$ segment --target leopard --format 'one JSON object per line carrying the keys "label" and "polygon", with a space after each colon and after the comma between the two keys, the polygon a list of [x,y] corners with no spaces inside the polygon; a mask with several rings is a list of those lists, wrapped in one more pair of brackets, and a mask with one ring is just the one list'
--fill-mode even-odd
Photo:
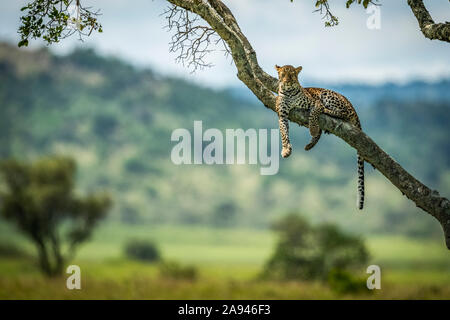
{"label": "leopard", "polygon": [[[281,66],[275,65],[279,80],[278,89],[278,94],[276,98],[276,111],[278,115],[282,146],[281,157],[286,158],[292,154],[292,147],[289,136],[289,113],[292,108],[296,108],[305,109],[309,111],[308,125],[311,137],[310,142],[304,147],[307,151],[312,149],[318,142],[322,134],[322,130],[319,125],[319,118],[322,113],[345,121],[362,130],[360,121],[355,109],[349,100],[344,96],[334,91],[325,88],[309,87],[302,87],[298,79],[302,66],[294,67],[290,65]],[[357,153],[358,190],[357,207],[362,211],[364,204],[364,158]]]}

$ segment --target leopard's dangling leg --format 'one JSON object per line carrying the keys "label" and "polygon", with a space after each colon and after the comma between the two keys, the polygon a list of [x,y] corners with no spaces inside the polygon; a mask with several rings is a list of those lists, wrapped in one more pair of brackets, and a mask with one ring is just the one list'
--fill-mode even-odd
{"label": "leopard's dangling leg", "polygon": [[282,147],[281,156],[285,158],[289,157],[292,151],[292,147],[290,143],[289,134],[289,122],[288,117],[289,113],[289,109],[283,102],[279,95],[276,100],[276,109],[278,114],[279,120],[279,126],[282,143]]}
{"label": "leopard's dangling leg", "polygon": [[324,108],[324,107],[320,102],[316,102],[316,103],[312,109],[311,109],[309,117],[309,125],[310,133],[312,137],[310,143],[305,146],[305,150],[309,150],[315,146],[319,140],[321,136],[322,132],[319,125],[319,117],[322,112],[323,112]]}
{"label": "leopard's dangling leg", "polygon": [[307,145],[303,148],[307,151],[314,147],[320,139],[322,131],[323,130],[319,129],[320,130],[318,135],[312,136],[312,138],[310,142],[310,143],[307,144]]}
{"label": "leopard's dangling leg", "polygon": [[[319,104],[315,104],[318,106],[313,108],[310,113],[309,122],[313,124],[311,130],[311,124],[310,127],[310,131],[312,138],[309,144],[305,146],[305,150],[309,150],[315,146],[315,145],[320,139],[322,131],[319,126],[318,121],[320,114],[322,113],[338,118],[343,118],[341,114],[339,112],[328,109],[322,105],[323,106],[319,106]],[[319,130],[317,134],[317,129]],[[330,133],[328,132],[326,131],[326,133]]]}
{"label": "leopard's dangling leg", "polygon": [[281,155],[284,159],[285,158],[289,157],[292,151],[292,147],[290,143],[289,136],[289,122],[287,118],[288,117],[283,117],[280,113],[279,120],[279,125],[282,142],[282,148]]}

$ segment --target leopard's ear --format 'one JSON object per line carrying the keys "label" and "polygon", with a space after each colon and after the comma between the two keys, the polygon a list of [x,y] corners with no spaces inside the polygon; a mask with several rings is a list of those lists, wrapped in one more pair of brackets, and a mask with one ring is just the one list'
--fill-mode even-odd
{"label": "leopard's ear", "polygon": [[302,66],[298,66],[300,67],[295,68],[295,71],[298,73],[296,74],[300,73],[301,69],[302,71]]}
{"label": "leopard's ear", "polygon": [[278,71],[280,71],[281,67],[277,65],[275,65],[275,69]]}

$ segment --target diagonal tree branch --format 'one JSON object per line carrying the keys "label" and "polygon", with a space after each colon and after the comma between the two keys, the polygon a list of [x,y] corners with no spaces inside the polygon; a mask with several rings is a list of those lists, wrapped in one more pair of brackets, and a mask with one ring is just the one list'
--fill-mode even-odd
{"label": "diagonal tree branch", "polygon": [[408,4],[412,10],[419,24],[421,30],[424,36],[432,40],[439,40],[443,41],[450,42],[450,22],[440,23],[435,23],[425,6],[422,0],[408,0]]}
{"label": "diagonal tree branch", "polygon": [[[321,114],[320,121],[320,127],[338,136],[358,151],[360,155],[382,173],[386,178],[419,207],[439,221],[444,230],[446,246],[450,249],[450,201],[446,198],[440,196],[438,192],[429,188],[415,178],[404,169],[375,143],[372,139],[363,132],[346,122]],[[167,0],[171,3],[197,14],[207,22],[229,46],[234,61],[238,71],[237,77],[247,86],[264,105],[275,112],[275,95],[272,93],[277,91],[278,80],[262,70],[257,61],[256,53],[245,36],[241,31],[235,18],[229,9],[219,0]],[[303,126],[308,126],[309,111],[294,109],[289,114],[289,120]]]}
{"label": "diagonal tree branch", "polygon": [[[334,134],[347,142],[350,146],[354,147],[363,158],[378,170],[409,199],[411,200],[420,208],[437,219],[440,223],[443,229],[447,248],[450,249],[450,202],[447,198],[440,196],[439,192],[429,188],[414,177],[384,151],[366,134],[352,125],[342,120],[330,117],[322,114],[320,117],[320,127]],[[298,109],[293,109],[290,114],[290,120],[304,126],[308,126],[309,111]]]}

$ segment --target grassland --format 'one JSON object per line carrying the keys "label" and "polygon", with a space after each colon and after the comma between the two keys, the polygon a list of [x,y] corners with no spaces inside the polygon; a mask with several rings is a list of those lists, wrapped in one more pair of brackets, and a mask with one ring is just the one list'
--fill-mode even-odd
{"label": "grassland", "polygon": [[[106,224],[97,231],[92,241],[81,248],[75,260],[70,263],[80,265],[82,272],[82,290],[70,290],[65,287],[65,277],[50,279],[41,276],[33,258],[0,258],[0,299],[7,299],[326,299],[337,298],[350,299],[427,298],[450,299],[450,255],[441,241],[413,240],[403,237],[381,236],[370,237],[367,241],[372,257],[370,263],[380,265],[382,272],[382,289],[375,292],[366,291],[358,294],[339,295],[320,282],[273,282],[258,280],[258,274],[270,254],[276,239],[272,233],[266,230],[234,229],[217,229],[181,226],[126,226],[114,224]],[[149,239],[157,242],[165,259],[179,262],[186,265],[194,265],[200,274],[193,280],[180,280],[161,275],[157,265],[127,260],[123,254],[123,244],[132,238]],[[31,253],[33,249],[22,237],[4,225],[0,225],[0,241],[18,243]],[[362,277],[366,270],[361,270]]]}

